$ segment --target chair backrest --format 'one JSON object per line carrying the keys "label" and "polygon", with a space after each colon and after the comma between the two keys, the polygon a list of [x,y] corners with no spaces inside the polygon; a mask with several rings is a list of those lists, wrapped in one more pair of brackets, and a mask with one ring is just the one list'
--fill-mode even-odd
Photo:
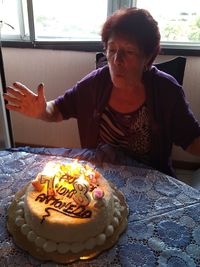
{"label": "chair backrest", "polygon": [[167,73],[174,77],[178,82],[181,86],[183,83],[184,74],[185,70],[186,62],[186,58],[184,57],[179,56],[167,61],[163,62],[155,64],[154,64],[158,69]]}
{"label": "chair backrest", "polygon": [[[179,56],[167,61],[166,61],[159,63],[154,64],[158,69],[167,73],[173,76],[181,86],[183,83],[184,74],[185,70],[186,62],[186,58],[184,57]],[[107,64],[107,59],[104,53],[102,52],[98,52],[100,53],[96,53],[96,68],[98,68],[102,67]]]}

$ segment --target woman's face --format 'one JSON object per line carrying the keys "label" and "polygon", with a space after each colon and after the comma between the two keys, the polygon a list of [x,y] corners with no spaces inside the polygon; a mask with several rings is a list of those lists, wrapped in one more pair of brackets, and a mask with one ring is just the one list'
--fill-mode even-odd
{"label": "woman's face", "polygon": [[136,82],[140,82],[142,78],[143,72],[149,60],[139,48],[135,43],[131,42],[124,38],[115,36],[111,36],[108,41],[107,46],[107,51],[106,49],[107,55],[108,63],[112,81],[115,87],[122,87],[133,86]]}

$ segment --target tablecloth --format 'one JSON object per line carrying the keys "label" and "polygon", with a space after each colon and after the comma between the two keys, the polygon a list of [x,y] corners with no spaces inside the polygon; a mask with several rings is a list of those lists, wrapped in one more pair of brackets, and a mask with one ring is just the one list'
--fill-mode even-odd
{"label": "tablecloth", "polygon": [[[0,151],[0,266],[7,266],[12,267],[21,266],[30,267],[34,266],[42,267],[46,266],[50,267],[63,266],[91,267],[95,266],[100,267],[112,266],[117,267],[123,266],[127,267],[138,266],[144,266],[148,267],[159,266],[193,267],[194,266],[200,266],[200,192],[189,186],[175,179],[157,171],[135,163],[120,165],[102,161],[96,165],[93,156],[95,151],[71,150],[55,150],[22,148],[18,149],[4,150]],[[121,236],[117,244],[111,249],[104,252],[94,259],[86,261],[81,261],[66,265],[49,262],[42,262],[34,258],[24,251],[18,248],[14,243],[6,228],[7,211],[8,207],[17,191],[31,180],[35,178],[36,174],[41,171],[48,160],[61,161],[71,161],[70,154],[74,157],[79,157],[79,160],[90,160],[102,174],[106,178],[114,183],[124,194],[130,210],[127,229]]]}

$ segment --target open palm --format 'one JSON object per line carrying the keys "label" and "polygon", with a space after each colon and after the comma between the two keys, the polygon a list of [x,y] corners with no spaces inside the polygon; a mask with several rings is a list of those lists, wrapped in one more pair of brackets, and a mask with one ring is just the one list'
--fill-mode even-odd
{"label": "open palm", "polygon": [[33,93],[33,92],[24,85],[18,82],[15,82],[11,88],[11,86],[7,87],[7,93],[4,94],[4,99],[8,101],[7,105],[6,103],[6,108],[10,110],[16,111],[23,114],[24,115],[34,118],[40,118],[45,111],[46,109],[46,101],[44,93],[44,85],[42,84],[41,83],[38,87],[38,94]]}

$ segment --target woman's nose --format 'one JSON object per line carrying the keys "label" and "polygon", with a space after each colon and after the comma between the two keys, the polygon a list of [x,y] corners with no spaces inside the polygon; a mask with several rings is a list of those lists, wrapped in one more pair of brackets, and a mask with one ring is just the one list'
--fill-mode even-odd
{"label": "woman's nose", "polygon": [[115,54],[114,57],[114,62],[117,63],[122,63],[124,59],[125,55],[124,51],[119,49],[118,49]]}

